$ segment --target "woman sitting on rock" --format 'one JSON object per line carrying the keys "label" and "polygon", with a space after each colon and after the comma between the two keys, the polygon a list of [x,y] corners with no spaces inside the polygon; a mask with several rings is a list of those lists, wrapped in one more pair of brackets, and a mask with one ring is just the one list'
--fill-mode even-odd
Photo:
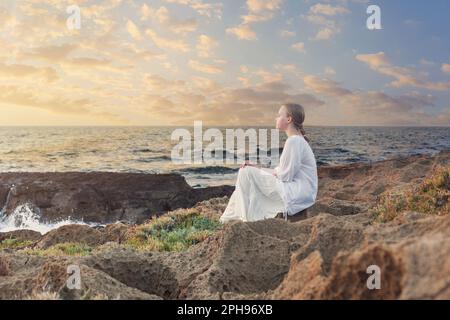
{"label": "woman sitting on rock", "polygon": [[276,120],[276,129],[284,130],[288,137],[285,143],[280,159],[279,165],[274,170],[258,168],[246,161],[241,167],[238,174],[235,190],[231,196],[228,204],[220,219],[223,224],[233,220],[254,221],[272,218],[283,218],[295,221],[302,217],[308,208],[314,204],[317,196],[318,184],[316,161],[303,127],[305,116],[304,108],[298,104],[283,104],[279,110]]}

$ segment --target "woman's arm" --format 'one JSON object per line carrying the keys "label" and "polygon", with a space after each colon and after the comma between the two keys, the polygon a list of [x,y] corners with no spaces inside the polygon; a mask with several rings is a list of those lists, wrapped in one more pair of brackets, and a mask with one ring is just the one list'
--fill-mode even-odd
{"label": "woman's arm", "polygon": [[242,164],[241,163],[240,168],[243,168],[247,166],[257,167],[259,168],[257,165],[253,164],[252,164],[247,160]]}
{"label": "woman's arm", "polygon": [[280,160],[279,166],[275,167],[275,174],[281,181],[286,182],[293,181],[296,173],[299,168],[300,164],[300,145],[291,139],[287,139]]}

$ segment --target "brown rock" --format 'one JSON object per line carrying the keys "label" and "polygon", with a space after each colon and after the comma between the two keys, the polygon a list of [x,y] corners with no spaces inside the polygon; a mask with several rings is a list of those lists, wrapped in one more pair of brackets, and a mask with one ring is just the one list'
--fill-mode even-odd
{"label": "brown rock", "polygon": [[36,243],[36,248],[43,249],[47,248],[59,243],[78,243],[85,244],[91,246],[95,246],[104,243],[103,235],[100,231],[85,225],[67,225],[51,231],[44,235],[40,241]]}
{"label": "brown rock", "polygon": [[0,233],[0,242],[6,239],[16,239],[22,241],[36,241],[38,240],[43,236],[38,232],[30,230],[16,230],[14,231]]}
{"label": "brown rock", "polygon": [[0,207],[5,209],[6,214],[10,214],[18,206],[25,203],[29,203],[39,211],[44,222],[70,218],[87,222],[110,223],[123,220],[138,224],[154,215],[161,214],[174,209],[191,207],[200,201],[215,197],[230,196],[234,188],[230,186],[223,186],[200,189],[192,189],[181,175],[173,174],[152,174],[95,172],[89,173],[73,172],[49,173],[0,173]]}
{"label": "brown rock", "polygon": [[9,264],[7,260],[5,258],[1,257],[0,258],[0,277],[6,276],[9,275],[10,271],[9,268]]}

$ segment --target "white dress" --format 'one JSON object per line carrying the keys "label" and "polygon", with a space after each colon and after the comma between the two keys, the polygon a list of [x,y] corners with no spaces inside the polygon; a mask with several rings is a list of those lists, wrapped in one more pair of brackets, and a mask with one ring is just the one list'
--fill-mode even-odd
{"label": "white dress", "polygon": [[[295,135],[287,139],[280,158],[280,163],[274,170],[264,169],[248,166],[239,170],[235,191],[231,195],[228,205],[221,217],[220,222],[225,223],[233,220],[254,221],[272,218],[281,212],[286,216],[293,215],[313,205],[317,195],[318,183],[316,161],[312,149],[303,136]],[[277,176],[272,175],[275,171]]]}

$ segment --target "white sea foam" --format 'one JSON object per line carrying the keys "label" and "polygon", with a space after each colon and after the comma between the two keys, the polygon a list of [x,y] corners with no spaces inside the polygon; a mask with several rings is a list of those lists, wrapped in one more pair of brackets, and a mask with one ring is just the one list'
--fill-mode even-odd
{"label": "white sea foam", "polygon": [[0,211],[0,232],[6,232],[18,230],[24,230],[24,229],[36,231],[44,234],[51,230],[55,229],[62,226],[72,224],[79,224],[84,225],[97,226],[94,224],[89,224],[82,221],[74,220],[70,218],[55,222],[49,223],[44,223],[40,221],[40,217],[39,213],[35,212],[32,205],[26,202],[25,204],[18,206],[11,214],[7,215]]}

